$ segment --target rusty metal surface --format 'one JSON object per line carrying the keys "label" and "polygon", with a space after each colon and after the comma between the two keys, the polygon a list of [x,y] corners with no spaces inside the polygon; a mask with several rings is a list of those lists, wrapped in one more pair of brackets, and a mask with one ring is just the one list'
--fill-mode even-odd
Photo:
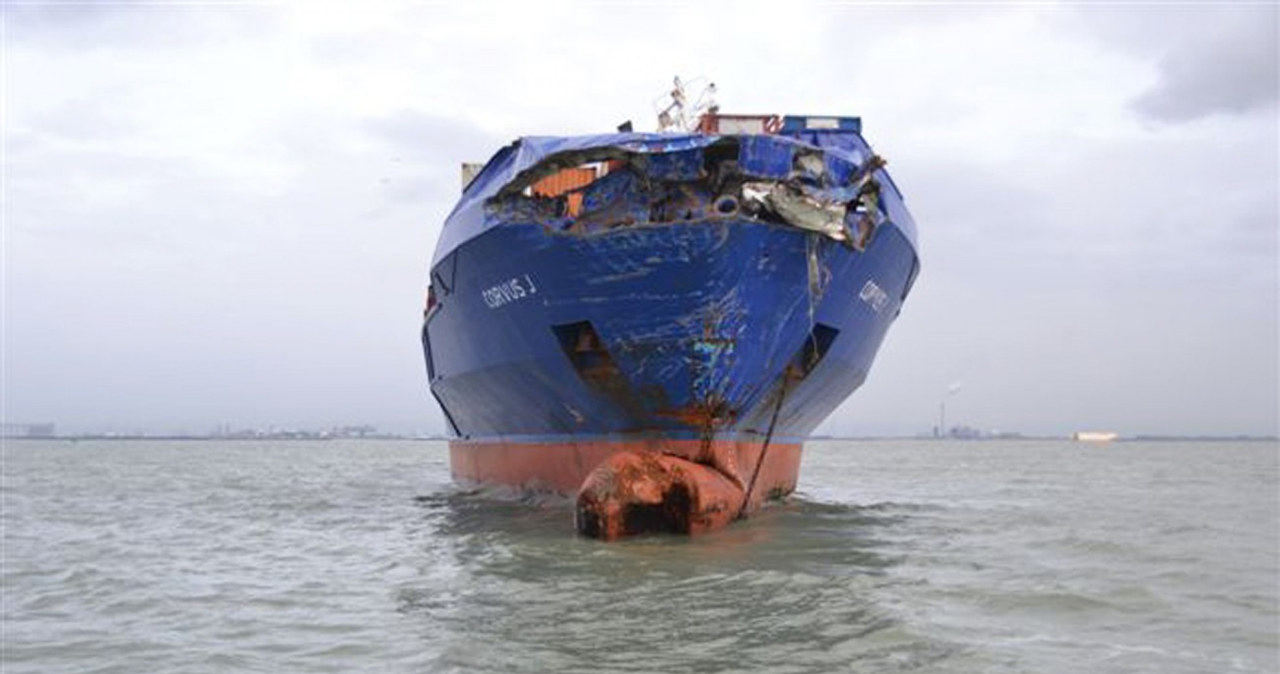
{"label": "rusty metal surface", "polygon": [[742,488],[713,469],[675,456],[640,452],[623,452],[610,457],[588,476],[578,494],[575,522],[579,533],[604,540],[614,540],[626,536],[660,532],[690,534],[704,533],[725,526],[737,516],[737,506],[742,498]]}

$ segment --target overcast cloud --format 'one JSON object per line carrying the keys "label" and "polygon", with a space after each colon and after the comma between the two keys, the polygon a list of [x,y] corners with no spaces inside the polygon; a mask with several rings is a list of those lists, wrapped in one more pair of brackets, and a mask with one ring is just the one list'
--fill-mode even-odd
{"label": "overcast cloud", "polygon": [[923,272],[867,383],[822,429],[838,433],[911,433],[929,429],[953,381],[964,385],[947,399],[949,422],[1034,433],[1105,429],[1129,433],[1277,433],[1278,266],[1277,7],[1271,3],[1107,7],[1062,5],[960,7],[855,5],[605,5],[540,3],[379,6],[344,11],[300,5],[145,4],[3,6],[3,417],[8,422],[56,421],[61,430],[208,430],[219,424],[313,427],[366,422],[397,431],[444,429],[428,391],[417,338],[427,267],[442,220],[458,195],[458,163],[482,160],[519,135],[606,132],[625,119],[650,129],[653,105],[675,74],[712,77],[724,111],[861,114],[869,141],[885,156],[920,225]]}

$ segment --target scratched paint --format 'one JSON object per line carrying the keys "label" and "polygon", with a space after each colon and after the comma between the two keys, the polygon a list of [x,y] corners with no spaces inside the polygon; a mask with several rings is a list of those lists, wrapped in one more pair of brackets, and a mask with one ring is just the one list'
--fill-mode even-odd
{"label": "scratched paint", "polygon": [[[500,431],[518,422],[528,435],[687,431],[696,438],[701,429],[660,412],[699,403],[716,394],[738,413],[719,433],[760,433],[768,423],[767,398],[784,368],[805,343],[814,323],[828,324],[838,331],[827,360],[791,393],[779,416],[779,428],[791,438],[808,432],[864,378],[871,358],[899,305],[893,296],[906,285],[913,253],[903,240],[887,235],[862,254],[822,238],[810,245],[806,234],[778,226],[742,221],[725,228],[728,238],[695,223],[621,230],[600,236],[557,238],[557,246],[539,246],[547,237],[539,226],[514,226],[493,231],[458,254],[459,279],[501,278],[521,269],[538,269],[538,302],[517,302],[503,307],[500,315],[473,319],[464,282],[446,299],[427,327],[442,337],[431,341],[437,376],[432,389],[455,414],[460,433],[474,437],[517,434]],[[638,404],[624,405],[602,398],[574,372],[551,328],[582,321],[592,323]],[[810,313],[809,245],[829,272],[821,298]],[[879,313],[857,297],[872,277],[889,298]],[[641,276],[617,275],[629,266],[615,261],[627,253],[651,271]],[[771,262],[764,271],[740,263],[764,251],[770,252]],[[446,339],[442,335],[459,334],[472,320],[484,320],[485,330],[466,330],[466,339]],[[493,315],[476,295],[475,307]],[[590,283],[602,276],[613,276],[608,283]]]}

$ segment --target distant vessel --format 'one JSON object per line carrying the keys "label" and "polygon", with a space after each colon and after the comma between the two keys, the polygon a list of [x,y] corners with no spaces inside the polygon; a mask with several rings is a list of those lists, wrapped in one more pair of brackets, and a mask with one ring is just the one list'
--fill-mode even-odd
{"label": "distant vessel", "polygon": [[654,530],[694,533],[711,530],[795,490],[803,440],[865,380],[875,354],[917,276],[916,228],[897,187],[862,136],[859,117],[720,114],[713,103],[702,103],[689,115],[678,79],[671,106],[661,113],[663,132],[522,138],[503,148],[467,180],[462,197],[446,221],[433,258],[422,337],[430,388],[455,436],[449,444],[455,478],[577,493],[576,525],[584,534],[607,538]]}
{"label": "distant vessel", "polygon": [[1113,432],[1082,431],[1073,433],[1072,440],[1079,442],[1110,442],[1115,440],[1119,437],[1117,433]]}

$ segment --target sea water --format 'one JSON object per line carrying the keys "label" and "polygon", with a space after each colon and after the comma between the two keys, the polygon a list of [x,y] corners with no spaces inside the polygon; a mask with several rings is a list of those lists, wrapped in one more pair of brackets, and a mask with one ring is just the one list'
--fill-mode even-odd
{"label": "sea water", "polygon": [[2,444],[0,669],[6,674],[73,672],[885,672],[1277,672],[1280,625],[1280,456],[1275,443],[1184,442],[1087,444],[1051,441],[827,441],[807,445],[798,494],[744,521],[705,537],[653,536],[607,544],[575,536],[569,499],[463,488],[450,482],[445,444],[419,441],[6,441]]}

